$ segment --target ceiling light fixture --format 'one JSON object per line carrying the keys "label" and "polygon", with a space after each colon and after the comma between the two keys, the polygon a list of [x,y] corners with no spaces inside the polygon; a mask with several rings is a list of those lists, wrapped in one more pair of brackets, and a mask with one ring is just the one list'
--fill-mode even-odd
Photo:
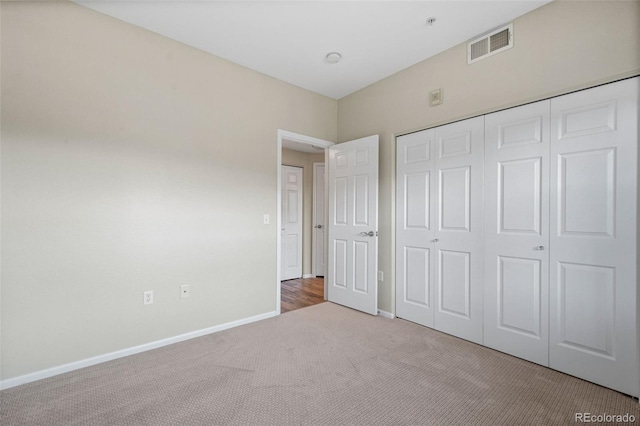
{"label": "ceiling light fixture", "polygon": [[341,59],[341,54],[337,52],[330,52],[325,56],[326,61],[332,64],[338,63]]}
{"label": "ceiling light fixture", "polygon": [[436,18],[434,17],[429,17],[428,19],[427,17],[426,24],[428,26],[433,26],[436,21]]}

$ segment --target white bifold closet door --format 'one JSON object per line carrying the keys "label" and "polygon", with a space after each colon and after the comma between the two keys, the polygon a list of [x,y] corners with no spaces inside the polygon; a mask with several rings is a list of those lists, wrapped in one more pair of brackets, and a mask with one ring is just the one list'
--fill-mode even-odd
{"label": "white bifold closet door", "polygon": [[406,135],[397,138],[396,221],[396,316],[429,327],[434,327],[434,249],[435,229],[434,225],[435,173],[435,163],[433,149],[435,130],[430,129]]}
{"label": "white bifold closet door", "polygon": [[484,284],[485,298],[484,345],[542,365],[548,366],[549,243],[549,125],[550,101],[546,100],[540,102],[494,113],[485,116],[485,249]]}
{"label": "white bifold closet door", "polygon": [[483,340],[482,247],[482,218],[484,147],[484,118],[478,117],[397,138],[397,188],[396,271],[397,275],[396,296],[397,316],[407,319],[480,344]]}
{"label": "white bifold closet door", "polygon": [[550,367],[635,396],[639,396],[638,353],[637,233],[638,127],[639,78],[635,78],[551,99],[550,177],[551,185],[550,212]]}
{"label": "white bifold closet door", "polygon": [[[640,395],[638,260],[638,133],[640,78],[636,77],[397,138],[396,315],[634,396]],[[484,200],[484,237],[481,227]]]}

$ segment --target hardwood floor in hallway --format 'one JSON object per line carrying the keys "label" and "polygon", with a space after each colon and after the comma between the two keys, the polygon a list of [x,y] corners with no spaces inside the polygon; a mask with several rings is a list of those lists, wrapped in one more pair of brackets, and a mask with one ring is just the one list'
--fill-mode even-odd
{"label": "hardwood floor in hallway", "polygon": [[324,302],[324,278],[319,277],[317,278],[294,279],[281,282],[281,313],[285,313],[291,311]]}

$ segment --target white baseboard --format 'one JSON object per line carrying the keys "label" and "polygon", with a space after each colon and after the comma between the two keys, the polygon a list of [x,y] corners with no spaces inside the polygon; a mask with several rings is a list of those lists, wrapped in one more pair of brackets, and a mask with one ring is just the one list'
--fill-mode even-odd
{"label": "white baseboard", "polygon": [[304,279],[311,278],[316,278],[316,275],[312,274],[304,274],[302,278]]}
{"label": "white baseboard", "polygon": [[395,315],[391,313],[378,309],[378,315],[384,317],[384,318],[393,319],[395,318]]}
{"label": "white baseboard", "polygon": [[262,314],[230,322],[207,328],[156,341],[133,347],[78,361],[73,362],[20,376],[0,381],[0,390],[6,389],[79,369],[150,350],[202,336],[273,317],[278,315],[276,311],[273,311]]}

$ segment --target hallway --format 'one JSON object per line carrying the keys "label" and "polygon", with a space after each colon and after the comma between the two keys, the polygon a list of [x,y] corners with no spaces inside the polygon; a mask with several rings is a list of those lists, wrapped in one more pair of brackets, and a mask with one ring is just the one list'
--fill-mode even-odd
{"label": "hallway", "polygon": [[285,313],[291,311],[324,302],[324,278],[319,277],[317,278],[294,279],[281,282],[281,313]]}

